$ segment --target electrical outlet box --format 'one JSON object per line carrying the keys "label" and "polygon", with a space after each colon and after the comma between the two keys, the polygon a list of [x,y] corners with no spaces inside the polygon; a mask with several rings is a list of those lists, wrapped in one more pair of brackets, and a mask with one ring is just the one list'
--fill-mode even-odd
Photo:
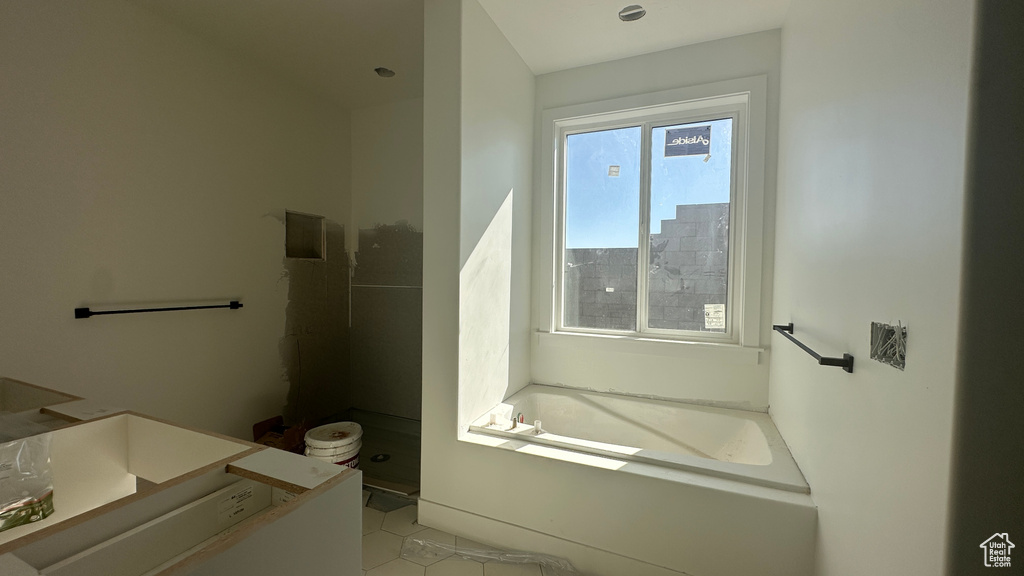
{"label": "electrical outlet box", "polygon": [[895,326],[883,323],[871,322],[871,343],[870,358],[901,370],[905,370],[906,356],[907,328],[899,323]]}

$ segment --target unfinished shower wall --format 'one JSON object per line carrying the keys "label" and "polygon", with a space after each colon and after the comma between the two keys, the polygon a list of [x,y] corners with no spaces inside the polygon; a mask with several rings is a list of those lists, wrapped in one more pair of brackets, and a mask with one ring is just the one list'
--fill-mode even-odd
{"label": "unfinished shower wall", "polygon": [[353,274],[352,299],[352,405],[364,410],[419,420],[421,403],[422,291],[422,232],[404,224],[382,225],[359,231],[360,245]]}
{"label": "unfinished shower wall", "polygon": [[350,249],[355,253],[352,272],[351,325],[351,358],[352,406],[364,410],[419,420],[421,401],[423,169],[423,119],[422,98],[354,110],[352,114],[352,212],[348,236]]}
{"label": "unfinished shower wall", "polygon": [[322,419],[342,412],[351,406],[351,389],[349,373],[349,260],[345,248],[345,232],[343,226],[328,220],[325,224],[325,255],[324,259],[285,258],[283,277],[287,278],[289,287],[285,332],[280,344],[280,352],[289,388],[284,414],[287,423],[305,422],[312,424]]}

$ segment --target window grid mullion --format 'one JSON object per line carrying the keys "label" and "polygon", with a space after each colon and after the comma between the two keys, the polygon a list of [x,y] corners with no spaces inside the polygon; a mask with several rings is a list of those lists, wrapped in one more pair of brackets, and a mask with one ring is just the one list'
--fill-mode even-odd
{"label": "window grid mullion", "polygon": [[558,254],[554,261],[557,266],[555,273],[555,304],[552,310],[557,310],[556,321],[554,325],[556,329],[563,329],[565,324],[565,303],[564,288],[566,271],[567,267],[565,258],[566,246],[565,238],[566,234],[566,227],[565,218],[567,198],[568,138],[565,131],[561,131],[558,135],[559,139],[555,152],[555,163],[559,166],[558,171],[559,177],[556,186],[556,198],[555,211],[556,233],[555,245],[557,246]]}
{"label": "window grid mullion", "polygon": [[651,224],[650,220],[651,184],[651,138],[652,122],[645,122],[641,128],[641,170],[640,193],[640,228],[638,242],[637,267],[636,332],[642,333],[647,331],[648,319],[648,273]]}

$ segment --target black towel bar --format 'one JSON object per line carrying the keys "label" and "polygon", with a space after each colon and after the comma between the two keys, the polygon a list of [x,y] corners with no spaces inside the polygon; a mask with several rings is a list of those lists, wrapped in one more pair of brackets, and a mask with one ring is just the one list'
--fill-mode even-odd
{"label": "black towel bar", "polygon": [[830,357],[824,357],[819,354],[795,338],[792,334],[794,330],[794,324],[790,323],[786,325],[773,325],[773,330],[777,331],[813,357],[817,360],[819,365],[840,367],[845,371],[849,373],[853,373],[854,356],[844,353],[842,358]]}
{"label": "black towel bar", "polygon": [[92,316],[103,315],[140,313],[187,310],[214,309],[225,308],[235,310],[244,307],[239,301],[230,301],[228,304],[220,305],[173,307],[142,309],[119,310],[105,311],[91,311],[89,307],[79,308],[75,308],[75,319],[81,319],[88,318]]}

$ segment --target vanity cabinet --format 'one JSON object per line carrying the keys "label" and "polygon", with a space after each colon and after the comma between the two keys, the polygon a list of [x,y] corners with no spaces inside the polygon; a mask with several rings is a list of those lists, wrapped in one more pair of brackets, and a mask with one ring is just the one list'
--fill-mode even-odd
{"label": "vanity cabinet", "polygon": [[101,408],[70,396],[59,404],[39,408],[40,420],[49,426],[54,513],[43,520],[0,532],[0,574],[7,576],[166,576],[184,574],[216,576],[314,574],[361,575],[361,472],[217,434],[195,430],[133,412]]}

